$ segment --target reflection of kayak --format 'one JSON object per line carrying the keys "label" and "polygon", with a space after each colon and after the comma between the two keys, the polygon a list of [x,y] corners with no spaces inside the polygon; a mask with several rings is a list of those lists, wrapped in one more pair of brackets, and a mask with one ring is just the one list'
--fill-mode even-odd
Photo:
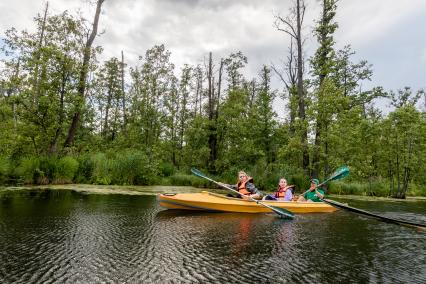
{"label": "reflection of kayak", "polygon": [[[210,211],[233,212],[256,213],[271,212],[269,209],[252,201],[244,200],[237,198],[227,197],[223,195],[208,192],[204,192],[198,193],[168,194],[161,194],[157,195],[157,199],[160,205],[166,208],[171,209],[199,210]],[[322,202],[306,202],[284,201],[261,201],[265,204],[286,209],[294,213],[330,212],[336,211],[337,209],[330,205]]]}

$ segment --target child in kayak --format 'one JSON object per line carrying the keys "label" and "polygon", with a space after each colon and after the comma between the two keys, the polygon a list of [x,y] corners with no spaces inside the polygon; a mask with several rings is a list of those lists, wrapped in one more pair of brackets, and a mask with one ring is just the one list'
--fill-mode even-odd
{"label": "child in kayak", "polygon": [[293,198],[293,194],[292,189],[295,185],[287,185],[287,181],[285,178],[281,178],[278,185],[277,190],[274,194],[271,194],[264,197],[263,200],[268,200],[287,201],[291,201]]}
{"label": "child in kayak", "polygon": [[[220,183],[222,185],[224,185],[232,188],[233,189],[237,190],[240,194],[237,195],[237,198],[248,199],[246,196],[250,196],[254,199],[261,199],[261,194],[259,190],[257,189],[253,183],[253,178],[248,176],[244,171],[240,171],[238,175],[238,182],[236,185],[232,185]],[[233,196],[229,194],[228,196],[233,197]]]}

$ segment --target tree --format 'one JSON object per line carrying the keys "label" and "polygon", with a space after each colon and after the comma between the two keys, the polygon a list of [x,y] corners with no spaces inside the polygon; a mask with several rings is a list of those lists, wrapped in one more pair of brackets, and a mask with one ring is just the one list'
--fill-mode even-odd
{"label": "tree", "polygon": [[[293,109],[293,104],[294,100],[292,96],[295,86],[297,90],[298,116],[301,139],[303,149],[302,166],[305,171],[307,171],[309,164],[308,141],[308,134],[306,116],[306,100],[303,75],[304,75],[303,47],[302,28],[306,7],[303,0],[296,0],[295,6],[290,9],[290,14],[285,18],[277,15],[275,24],[278,30],[285,32],[291,37],[290,54],[288,58],[288,72],[290,84],[286,85],[290,95],[290,131],[294,132]],[[297,48],[296,57],[297,61],[295,69],[297,70],[296,81],[295,81],[292,64],[293,66],[293,39],[296,43]]]}
{"label": "tree", "polygon": [[[328,108],[332,105],[329,104],[332,95],[337,88],[332,80],[326,80],[332,71],[334,63],[333,57],[335,52],[333,47],[335,42],[334,41],[333,35],[338,26],[334,19],[337,7],[336,0],[323,0],[322,7],[322,13],[321,18],[316,27],[315,32],[319,45],[314,56],[311,60],[312,70],[312,74],[317,77],[316,86],[316,114],[315,137],[312,162],[313,170],[312,175],[316,177],[319,175],[321,154],[320,155],[323,136],[326,132],[332,111]],[[326,157],[328,153],[328,148],[325,144],[325,155],[322,157]],[[326,174],[328,171],[328,166],[326,162],[324,166]]]}
{"label": "tree", "polygon": [[81,48],[84,41],[84,19],[74,17],[67,12],[49,17],[46,11],[43,16],[38,15],[35,19],[38,28],[36,33],[23,32],[18,33],[14,28],[6,32],[6,54],[18,57],[19,69],[17,69],[13,59],[6,64],[7,68],[19,70],[19,72],[15,72],[15,78],[9,82],[14,84],[9,89],[11,95],[13,90],[20,90],[14,93],[16,105],[16,114],[25,126],[20,129],[22,137],[29,137],[35,153],[44,153],[55,154],[57,150],[57,144],[62,135],[62,131],[71,108],[76,102],[74,95],[77,88],[78,70],[80,63]]}
{"label": "tree", "polygon": [[122,110],[122,101],[123,95],[122,91],[121,64],[117,58],[113,57],[104,63],[104,64],[95,74],[95,78],[93,83],[94,95],[96,99],[96,107],[99,109],[100,115],[97,120],[101,122],[99,126],[98,125],[101,134],[106,142],[111,141],[115,139],[118,131],[123,128],[124,120],[124,113]]}
{"label": "tree", "polygon": [[85,102],[85,96],[87,75],[89,71],[89,66],[91,58],[93,55],[92,46],[97,33],[99,19],[102,5],[105,0],[97,0],[97,5],[93,23],[91,31],[89,36],[87,39],[85,46],[83,50],[83,58],[78,84],[78,92],[79,98],[74,115],[73,116],[71,124],[69,128],[67,137],[64,144],[64,148],[70,147],[74,141],[75,136],[78,126],[82,112],[83,107]]}

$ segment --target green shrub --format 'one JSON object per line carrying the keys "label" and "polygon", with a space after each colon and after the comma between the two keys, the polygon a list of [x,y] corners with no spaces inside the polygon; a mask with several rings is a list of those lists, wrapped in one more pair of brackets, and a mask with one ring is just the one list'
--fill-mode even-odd
{"label": "green shrub", "polygon": [[101,153],[96,153],[98,154],[93,155],[91,159],[91,163],[93,164],[93,169],[92,173],[91,182],[95,184],[107,185],[111,184],[112,179],[111,176],[111,169],[110,171],[111,165],[110,160],[107,158],[105,154]]}
{"label": "green shrub", "polygon": [[178,173],[169,177],[169,178],[171,185],[180,186],[191,186],[198,181],[195,180],[198,179],[196,176]]}
{"label": "green shrub", "polygon": [[0,157],[0,183],[4,183],[8,180],[10,171],[10,163],[8,159],[4,157]]}
{"label": "green shrub", "polygon": [[389,184],[385,181],[381,180],[371,181],[370,185],[367,181],[366,183],[356,182],[351,182],[339,181],[331,182],[328,187],[328,193],[334,194],[351,195],[379,196],[386,197],[389,195]]}
{"label": "green shrub", "polygon": [[73,158],[74,157],[66,156],[56,161],[56,170],[55,168],[53,183],[61,183],[59,184],[68,183],[72,183],[74,177],[79,167],[79,165],[78,161]]}
{"label": "green shrub", "polygon": [[426,187],[425,185],[421,186],[413,183],[409,185],[409,188],[407,194],[409,196],[426,196]]}
{"label": "green shrub", "polygon": [[174,168],[173,164],[166,162],[162,162],[159,167],[160,173],[161,173],[163,177],[167,177],[172,176],[175,172],[175,166]]}
{"label": "green shrub", "polygon": [[158,174],[158,167],[149,163],[149,159],[145,153],[140,151],[125,151],[125,152],[117,154],[114,160],[112,161],[111,166],[113,182],[114,184],[131,185],[148,185],[153,184],[159,179]]}
{"label": "green shrub", "polygon": [[30,158],[25,158],[21,160],[18,167],[15,170],[15,174],[20,177],[24,179],[24,183],[29,184],[35,183],[36,180],[41,177],[45,177],[45,173],[41,171],[39,167],[40,166],[40,162],[38,158],[32,157],[28,157]]}
{"label": "green shrub", "polygon": [[78,164],[79,165],[74,179],[76,183],[90,183],[91,181],[94,169],[94,161],[90,156],[86,154],[87,155],[82,155],[77,158]]}

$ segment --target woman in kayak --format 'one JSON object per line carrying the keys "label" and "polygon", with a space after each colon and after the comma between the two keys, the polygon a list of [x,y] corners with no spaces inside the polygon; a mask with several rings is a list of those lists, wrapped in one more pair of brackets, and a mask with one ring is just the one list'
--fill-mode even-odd
{"label": "woman in kayak", "polygon": [[[238,183],[235,185],[223,184],[222,182],[221,184],[232,188],[236,190],[240,193],[237,196],[237,198],[248,199],[246,196],[249,196],[254,199],[261,199],[261,194],[259,190],[257,189],[253,183],[253,178],[248,176],[244,171],[240,171],[238,175]],[[232,197],[234,196],[232,195],[227,195]]]}
{"label": "woman in kayak", "polygon": [[293,198],[293,193],[291,188],[295,187],[293,186],[295,185],[287,185],[287,181],[285,178],[281,178],[278,185],[277,190],[274,194],[271,194],[264,197],[263,200],[268,200],[287,201],[291,201]]}
{"label": "woman in kayak", "polygon": [[322,189],[318,188],[319,180],[317,179],[311,179],[311,185],[309,189],[304,195],[299,197],[297,201],[300,202],[319,202],[323,201],[320,199],[324,198],[325,193],[324,192]]}

